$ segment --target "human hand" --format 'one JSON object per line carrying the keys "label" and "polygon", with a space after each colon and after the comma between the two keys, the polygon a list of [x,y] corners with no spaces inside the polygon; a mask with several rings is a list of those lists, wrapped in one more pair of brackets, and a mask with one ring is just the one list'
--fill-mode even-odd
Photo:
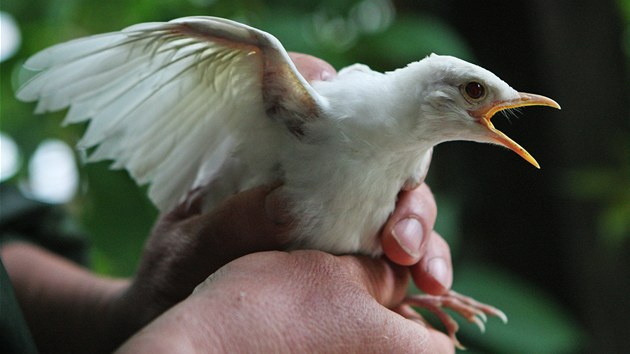
{"label": "human hand", "polygon": [[318,251],[295,251],[291,252],[263,252],[247,255],[227,264],[201,284],[192,295],[169,310],[135,335],[120,349],[119,353],[149,352],[155,350],[162,352],[271,352],[278,353],[301,352],[324,352],[335,353],[358,352],[409,352],[454,353],[453,344],[447,336],[426,326],[420,321],[409,320],[388,309],[397,305],[404,298],[409,274],[404,267],[395,266],[383,259],[375,259],[363,256],[334,256]]}

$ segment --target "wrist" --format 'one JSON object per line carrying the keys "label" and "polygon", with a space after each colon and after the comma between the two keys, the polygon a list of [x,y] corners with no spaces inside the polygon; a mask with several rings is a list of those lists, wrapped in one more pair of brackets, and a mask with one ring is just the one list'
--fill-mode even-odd
{"label": "wrist", "polygon": [[146,282],[133,279],[126,282],[125,286],[121,286],[118,291],[111,294],[112,295],[106,303],[108,319],[107,333],[110,338],[119,345],[170,308],[174,304],[163,301],[153,288],[149,287]]}

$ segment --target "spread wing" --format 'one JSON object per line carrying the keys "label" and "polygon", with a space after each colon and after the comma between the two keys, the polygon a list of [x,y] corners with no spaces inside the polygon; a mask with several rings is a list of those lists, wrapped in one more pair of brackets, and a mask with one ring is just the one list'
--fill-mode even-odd
{"label": "spread wing", "polygon": [[79,39],[51,47],[30,58],[24,66],[39,73],[21,87],[17,94],[19,100],[38,101],[36,113],[59,110],[71,106],[63,123],[91,122],[79,144],[81,148],[93,148],[88,161],[112,159],[114,168],[126,168],[139,184],[151,183],[148,195],[161,210],[172,208],[190,191],[201,185],[216,182],[218,176],[235,179],[233,185],[252,178],[251,173],[265,173],[247,165],[254,160],[257,169],[270,169],[275,162],[274,149],[278,149],[278,134],[286,134],[287,130],[299,136],[302,124],[318,116],[322,100],[298,72],[279,41],[270,34],[230,20],[210,17],[186,17],[163,23],[145,23],[132,26],[121,31]]}

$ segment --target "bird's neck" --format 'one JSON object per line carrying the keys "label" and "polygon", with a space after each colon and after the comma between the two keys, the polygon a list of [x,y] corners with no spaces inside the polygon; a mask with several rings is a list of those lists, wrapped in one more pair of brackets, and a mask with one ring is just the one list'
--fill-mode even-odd
{"label": "bird's neck", "polygon": [[320,83],[316,87],[319,93],[327,99],[329,119],[323,124],[335,124],[335,129],[325,128],[321,130],[338,135],[331,140],[341,137],[341,143],[345,142],[354,149],[363,151],[370,154],[390,154],[395,155],[412,151],[425,152],[433,147],[438,142],[428,139],[419,140],[417,136],[417,105],[415,94],[401,82],[398,71],[384,74],[373,72],[354,71],[349,73],[340,75],[335,81]]}
{"label": "bird's neck", "polygon": [[328,118],[315,123],[322,125],[315,128],[316,141],[324,142],[323,155],[341,159],[339,166],[348,166],[348,161],[357,161],[358,165],[350,168],[382,170],[388,181],[398,189],[409,180],[416,182],[423,179],[428,169],[428,163],[432,149],[435,145],[443,141],[439,134],[431,134],[431,122],[418,122],[418,93],[414,88],[409,71],[418,69],[412,66],[384,74],[359,69],[346,72],[342,71],[335,81],[318,84],[315,89],[328,100]]}

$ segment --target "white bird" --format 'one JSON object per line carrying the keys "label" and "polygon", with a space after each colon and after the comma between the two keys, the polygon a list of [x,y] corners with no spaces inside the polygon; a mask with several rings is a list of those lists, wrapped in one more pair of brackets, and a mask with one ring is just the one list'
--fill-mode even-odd
{"label": "white bird", "polygon": [[[330,81],[308,83],[300,74],[279,41],[270,34],[234,21],[212,17],[186,17],[163,23],[142,23],[116,32],[84,38],[53,46],[31,57],[24,66],[38,73],[18,90],[18,99],[37,102],[37,114],[70,107],[64,123],[91,122],[78,147],[93,150],[87,161],[113,160],[113,168],[126,168],[138,184],[150,183],[149,198],[164,212],[190,197],[191,191],[202,190],[207,210],[236,192],[282,179],[282,194],[295,221],[293,234],[296,248],[317,249],[334,253],[382,254],[377,233],[393,210],[399,190],[416,187],[426,178],[433,146],[446,141],[463,140],[504,145],[538,167],[536,162],[521,146],[493,127],[490,118],[499,111],[523,106],[540,105],[560,108],[555,101],[542,96],[517,92],[489,71],[454,57],[433,55],[392,72],[378,73],[359,63],[343,69]],[[483,312],[504,317],[502,312],[452,292],[446,301],[482,328]],[[456,327],[446,324],[453,339]]]}

